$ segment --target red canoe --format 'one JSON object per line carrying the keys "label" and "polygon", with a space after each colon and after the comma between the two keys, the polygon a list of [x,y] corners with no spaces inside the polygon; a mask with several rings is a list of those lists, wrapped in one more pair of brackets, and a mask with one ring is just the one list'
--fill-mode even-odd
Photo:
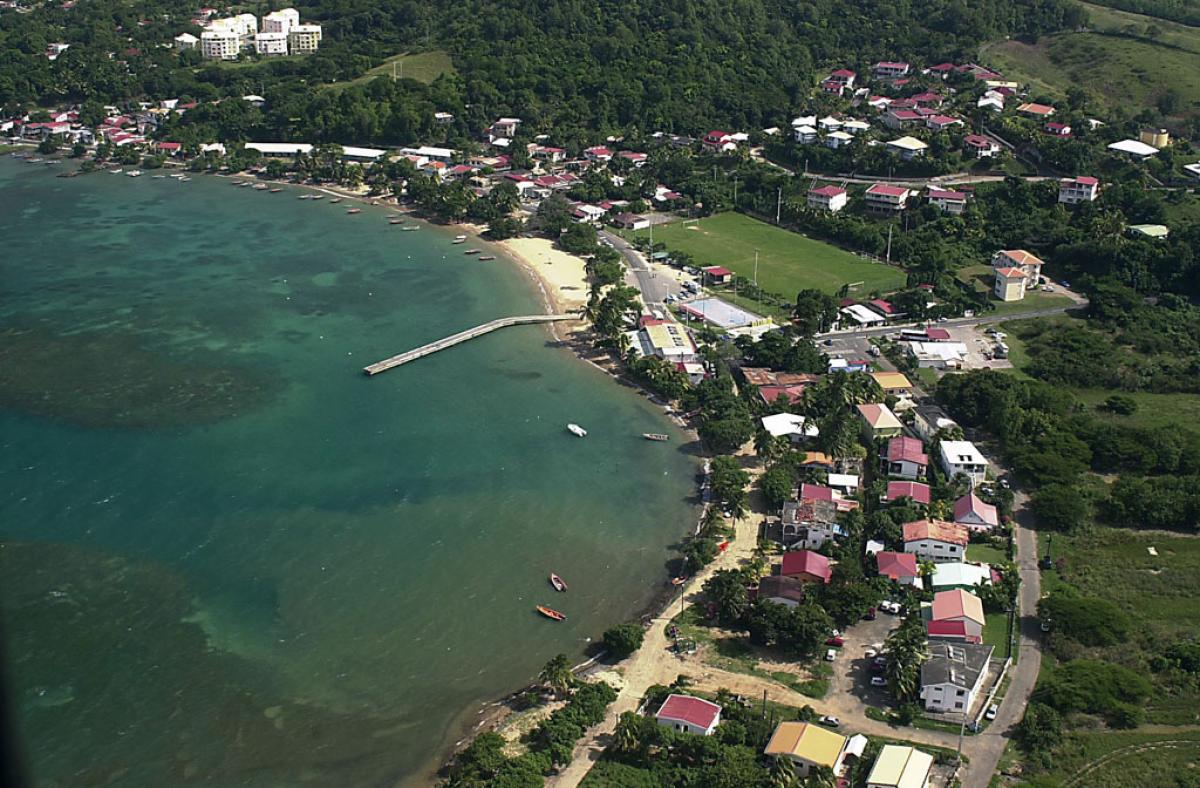
{"label": "red canoe", "polygon": [[557,621],[562,621],[566,619],[566,615],[562,613],[543,606],[537,606],[536,610],[543,615]]}
{"label": "red canoe", "polygon": [[569,586],[555,573],[550,573],[549,577],[549,581],[556,591],[565,592]]}

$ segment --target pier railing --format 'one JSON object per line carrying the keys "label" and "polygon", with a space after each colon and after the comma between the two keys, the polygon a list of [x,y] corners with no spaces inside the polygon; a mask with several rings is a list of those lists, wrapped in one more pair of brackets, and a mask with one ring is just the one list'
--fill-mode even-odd
{"label": "pier railing", "polygon": [[380,361],[363,368],[366,375],[372,376],[475,338],[509,326],[579,319],[577,314],[542,314],[499,318]]}

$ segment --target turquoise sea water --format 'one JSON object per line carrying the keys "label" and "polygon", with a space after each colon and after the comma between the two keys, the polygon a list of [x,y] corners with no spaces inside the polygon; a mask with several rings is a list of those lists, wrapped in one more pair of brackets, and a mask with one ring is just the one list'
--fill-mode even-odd
{"label": "turquoise sea water", "polygon": [[[53,178],[58,169],[4,159],[0,166],[0,578],[8,672],[31,770],[43,785],[382,785],[416,783],[481,702],[520,687],[555,653],[581,654],[588,638],[635,614],[659,591],[672,544],[692,525],[695,461],[680,450],[681,436],[646,402],[555,345],[544,327],[510,328],[372,379],[360,374],[363,365],[496,316],[543,311],[531,284],[514,267],[464,258],[440,229],[400,232],[377,207],[349,217],[342,206],[232,187],[226,179],[167,180],[97,174],[69,180]],[[561,625],[533,614],[536,603],[551,603],[571,616]],[[550,569],[564,575],[572,590],[556,596],[545,582]],[[644,431],[671,431],[670,445],[642,441]],[[564,432],[568,420],[590,429],[585,441]]]}

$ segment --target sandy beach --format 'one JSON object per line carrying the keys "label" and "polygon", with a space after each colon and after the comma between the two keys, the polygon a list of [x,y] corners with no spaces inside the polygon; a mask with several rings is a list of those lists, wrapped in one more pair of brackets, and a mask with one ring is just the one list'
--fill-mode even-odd
{"label": "sandy beach", "polygon": [[556,311],[563,312],[580,309],[587,303],[589,288],[584,261],[555,247],[549,239],[520,237],[498,242],[499,246],[539,280],[547,300]]}

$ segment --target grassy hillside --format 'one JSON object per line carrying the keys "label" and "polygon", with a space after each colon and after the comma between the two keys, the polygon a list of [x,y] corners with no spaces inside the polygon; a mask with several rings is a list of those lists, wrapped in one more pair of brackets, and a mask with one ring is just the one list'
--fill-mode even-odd
{"label": "grassy hillside", "polygon": [[1062,97],[1071,86],[1082,86],[1112,108],[1123,107],[1133,112],[1144,107],[1154,107],[1164,94],[1172,91],[1177,97],[1176,106],[1169,114],[1180,118],[1200,114],[1200,29],[1148,17],[1085,4],[1092,19],[1090,32],[1045,36],[1032,45],[1012,40],[985,46],[980,55],[988,62],[1015,79],[1029,82],[1038,91]]}
{"label": "grassy hillside", "polygon": [[403,53],[389,58],[383,63],[369,70],[360,76],[348,82],[340,83],[330,86],[335,88],[366,83],[379,76],[391,77],[394,73],[398,78],[412,79],[428,84],[443,74],[453,74],[455,70],[449,54],[440,50],[432,50],[427,52],[413,54]]}
{"label": "grassy hillside", "polygon": [[[800,290],[812,288],[835,294],[843,285],[862,282],[852,291],[859,296],[876,290],[884,292],[904,286],[905,278],[903,271],[864,259],[829,244],[781,229],[738,213],[724,213],[693,223],[678,223],[654,228],[654,242],[665,244],[668,249],[689,253],[699,265],[722,265],[747,278],[753,278],[755,250],[759,253],[758,282],[764,290],[793,298]],[[641,231],[637,235],[647,237],[649,231]]]}

